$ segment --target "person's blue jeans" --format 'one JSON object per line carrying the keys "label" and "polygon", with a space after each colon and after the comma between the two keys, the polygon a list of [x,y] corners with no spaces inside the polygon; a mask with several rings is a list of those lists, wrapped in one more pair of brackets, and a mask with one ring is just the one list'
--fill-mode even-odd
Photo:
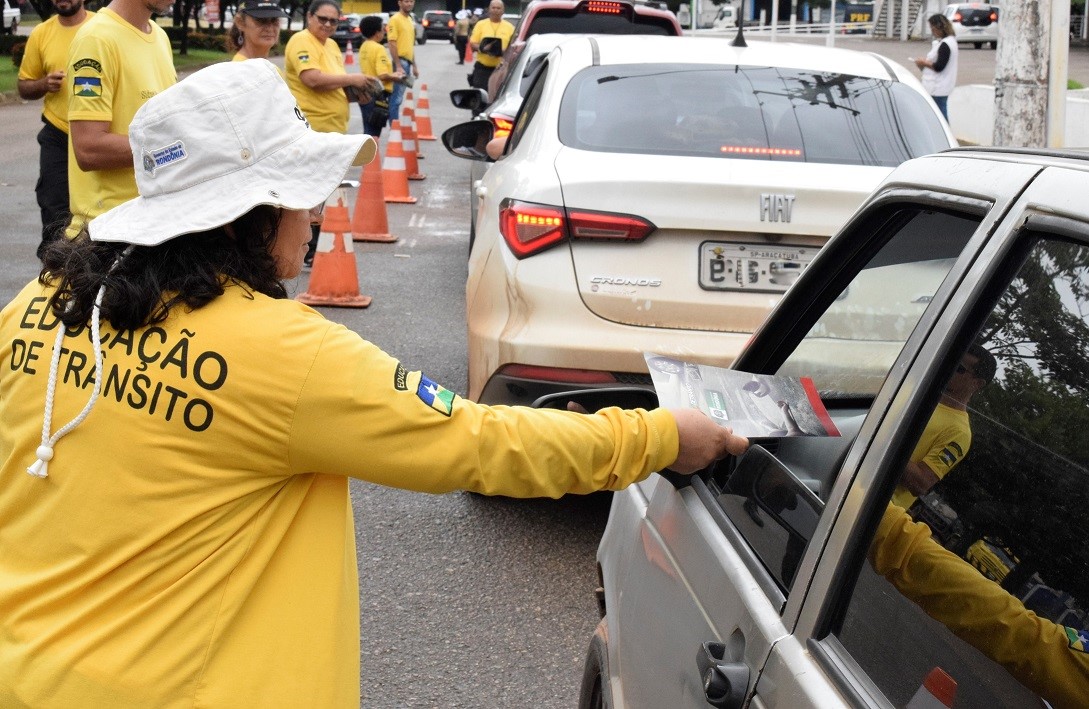
{"label": "person's blue jeans", "polygon": [[[406,87],[403,83],[395,82],[393,86],[392,94],[390,100],[390,121],[399,120],[399,112],[405,95]],[[411,75],[412,64],[401,57],[400,61],[404,72],[406,76]]]}
{"label": "person's blue jeans", "polygon": [[943,116],[948,120],[947,104],[948,96],[932,96],[931,98],[939,109]]}

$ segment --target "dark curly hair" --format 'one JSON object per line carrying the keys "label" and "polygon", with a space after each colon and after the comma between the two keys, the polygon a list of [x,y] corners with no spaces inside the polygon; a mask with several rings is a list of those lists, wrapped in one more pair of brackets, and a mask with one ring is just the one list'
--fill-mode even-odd
{"label": "dark curly hair", "polygon": [[100,285],[106,283],[100,317],[118,330],[136,329],[161,322],[179,305],[192,310],[202,307],[224,293],[225,286],[233,283],[273,298],[287,298],[286,290],[279,278],[271,249],[281,220],[282,209],[268,205],[259,205],[227,226],[184,235],[150,247],[135,247],[126,255],[127,244],[91,241],[85,227],[73,240],[59,239],[49,245],[42,256],[43,268],[39,276],[40,283],[57,287],[49,303],[55,315],[71,328],[88,324]]}

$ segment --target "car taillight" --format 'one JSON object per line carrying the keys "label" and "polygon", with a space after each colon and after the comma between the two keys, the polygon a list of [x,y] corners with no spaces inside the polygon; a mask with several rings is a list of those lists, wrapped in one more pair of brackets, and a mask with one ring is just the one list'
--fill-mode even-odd
{"label": "car taillight", "polygon": [[361,30],[357,27],[353,27],[351,30],[352,33],[361,33]]}
{"label": "car taillight", "polygon": [[727,154],[752,155],[761,155],[791,157],[797,157],[802,155],[801,149],[788,148],[766,147],[740,146],[724,145],[720,147],[720,152]]}
{"label": "car taillight", "polygon": [[623,4],[616,2],[611,2],[607,0],[590,0],[581,6],[586,12],[598,14],[622,14],[625,8]]}
{"label": "car taillight", "polygon": [[452,19],[447,22],[447,27],[451,29],[455,28],[455,23]]}
{"label": "car taillight", "polygon": [[962,13],[958,12],[954,14],[953,19],[954,22],[962,22],[963,20]]}
{"label": "car taillight", "polygon": [[499,225],[501,234],[515,256],[520,259],[539,253],[562,241],[565,237],[565,219],[563,209],[558,207],[524,202],[507,199],[500,204]]}
{"label": "car taillight", "polygon": [[568,229],[574,239],[614,240],[627,241],[641,241],[656,229],[655,225],[644,219],[631,215],[576,210],[572,209],[567,212]]}
{"label": "car taillight", "polygon": [[990,15],[990,19],[992,22],[996,22],[998,20],[998,16],[996,12],[992,12]]}
{"label": "car taillight", "polygon": [[498,138],[505,137],[509,135],[513,127],[513,121],[507,117],[495,114],[491,114],[490,119],[494,127],[493,137]]}
{"label": "car taillight", "polygon": [[504,376],[541,381],[554,381],[575,384],[593,384],[616,383],[616,378],[612,373],[599,371],[514,364],[503,366],[500,371]]}
{"label": "car taillight", "polygon": [[423,27],[427,28],[430,24],[430,21],[426,19],[424,19],[421,23]]}

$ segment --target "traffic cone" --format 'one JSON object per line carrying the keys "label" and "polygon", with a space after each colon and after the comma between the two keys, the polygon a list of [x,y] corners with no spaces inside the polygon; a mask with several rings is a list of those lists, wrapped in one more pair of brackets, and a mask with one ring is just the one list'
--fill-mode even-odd
{"label": "traffic cone", "polygon": [[905,709],[952,709],[957,689],[957,683],[952,677],[939,667],[935,667],[928,674],[923,683],[909,702],[905,705]]}
{"label": "traffic cone", "polygon": [[[415,147],[415,155],[417,160],[423,160],[425,156],[422,154],[420,142],[417,139],[415,113],[415,108],[411,105],[402,109],[402,126],[403,138],[407,135],[413,143]],[[410,153],[409,149],[406,143],[405,147],[406,157]],[[409,179],[423,179],[423,177],[413,178],[410,170],[410,175]]]}
{"label": "traffic cone", "polygon": [[382,168],[379,159],[373,159],[364,167],[357,197],[355,203],[351,227],[353,241],[362,241],[384,243],[394,243],[398,238],[389,233],[388,218],[383,192]]}
{"label": "traffic cone", "polygon": [[314,258],[307,291],[297,296],[296,300],[312,306],[331,306],[365,308],[372,302],[372,297],[360,295],[356,262],[352,240],[344,237],[352,232],[348,209],[342,197],[338,195],[337,204],[326,207],[316,252]]}
{"label": "traffic cone", "polygon": [[433,132],[429,111],[430,107],[426,84],[421,84],[419,103],[414,113],[414,118],[417,123],[416,127],[417,139],[420,140],[433,141],[437,139]]}
{"label": "traffic cone", "polygon": [[404,203],[416,203],[417,199],[409,194],[409,190],[406,166],[406,159],[402,143],[400,121],[393,120],[387,141],[387,150],[385,158],[382,162],[382,177],[385,202]]}
{"label": "traffic cone", "polygon": [[344,67],[355,65],[355,59],[353,47],[350,39],[347,43],[347,48],[346,53],[344,57]]}
{"label": "traffic cone", "polygon": [[403,149],[405,157],[407,177],[408,180],[422,180],[427,177],[419,171],[417,144],[413,127],[413,118],[411,109],[402,109],[402,116],[401,125]]}
{"label": "traffic cone", "polygon": [[463,59],[465,63],[472,65],[473,61],[474,61],[472,48],[471,43],[467,41]]}

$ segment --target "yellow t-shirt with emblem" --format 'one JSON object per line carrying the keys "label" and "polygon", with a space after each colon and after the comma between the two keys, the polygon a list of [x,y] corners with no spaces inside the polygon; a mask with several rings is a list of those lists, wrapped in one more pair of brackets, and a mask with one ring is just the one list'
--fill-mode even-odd
{"label": "yellow t-shirt with emblem", "polygon": [[[939,403],[927,424],[910,458],[912,462],[924,462],[939,479],[944,478],[964,457],[968,453],[972,438],[968,413]],[[892,498],[892,503],[904,509],[910,508],[917,498],[908,490],[901,486],[897,486]]]}
{"label": "yellow t-shirt with emblem", "polygon": [[[78,31],[95,13],[88,11],[85,20],[78,25],[66,26],[59,23],[59,16],[55,15],[35,27],[27,40],[24,54],[18,73],[18,80],[35,80],[40,79],[55,71],[68,71],[68,55],[70,47]],[[43,116],[50,124],[66,133],[68,132],[68,106],[70,95],[69,85],[65,81],[59,91],[46,93],[43,99]]]}
{"label": "yellow t-shirt with emblem", "polygon": [[[136,112],[148,99],[176,83],[170,40],[161,27],[152,21],[150,33],[145,33],[127,22],[111,10],[104,8],[81,27],[71,45],[66,83],[70,91],[68,118],[70,122],[79,120],[108,122],[110,133],[125,135]],[[73,220],[68,229],[69,236],[74,235],[83,223],[138,195],[133,167],[88,171],[80,170],[75,160],[74,147],[69,143],[69,181],[70,203]]]}
{"label": "yellow t-shirt with emblem", "polygon": [[397,12],[389,20],[387,32],[388,43],[395,43],[399,58],[414,61],[415,33],[415,26],[413,20],[402,12]]}
{"label": "yellow t-shirt with emblem", "polygon": [[357,334],[293,300],[271,298],[234,284],[205,307],[190,311],[180,306],[161,324],[121,333],[102,323],[103,365],[98,373],[87,327],[64,339],[52,415],[54,428],[73,419],[86,403],[97,379],[102,393],[89,417],[58,442],[45,479],[26,474],[40,441],[51,351],[59,323],[46,306],[53,289],[33,281],[0,312],[0,605],[0,707],[360,707],[359,590],[349,477],[410,490],[441,494],[459,488],[490,494],[555,497],[602,488],[617,489],[673,462],[678,450],[677,428],[669,411],[607,411],[594,415],[474,404],[405,367]]}
{"label": "yellow t-shirt with emblem", "polygon": [[[364,75],[377,77],[382,74],[393,74],[392,61],[386,48],[381,44],[372,40],[366,40],[360,47],[360,69]],[[392,91],[393,81],[383,81],[383,88],[387,91]]]}
{"label": "yellow t-shirt with emblem", "polygon": [[[489,18],[477,22],[470,39],[470,43],[478,46],[482,39],[489,37],[498,37],[501,41],[501,46],[505,52],[513,36],[515,29],[512,24],[504,20],[494,24]],[[487,67],[497,67],[502,58],[476,52],[476,62]]]}
{"label": "yellow t-shirt with emblem", "polygon": [[300,79],[301,72],[314,68],[326,74],[344,75],[343,55],[337,45],[331,38],[322,44],[315,35],[305,29],[291,36],[285,47],[285,73],[288,85],[297,102],[313,129],[322,132],[347,133],[349,118],[348,102],[343,89],[319,91],[307,87]]}

